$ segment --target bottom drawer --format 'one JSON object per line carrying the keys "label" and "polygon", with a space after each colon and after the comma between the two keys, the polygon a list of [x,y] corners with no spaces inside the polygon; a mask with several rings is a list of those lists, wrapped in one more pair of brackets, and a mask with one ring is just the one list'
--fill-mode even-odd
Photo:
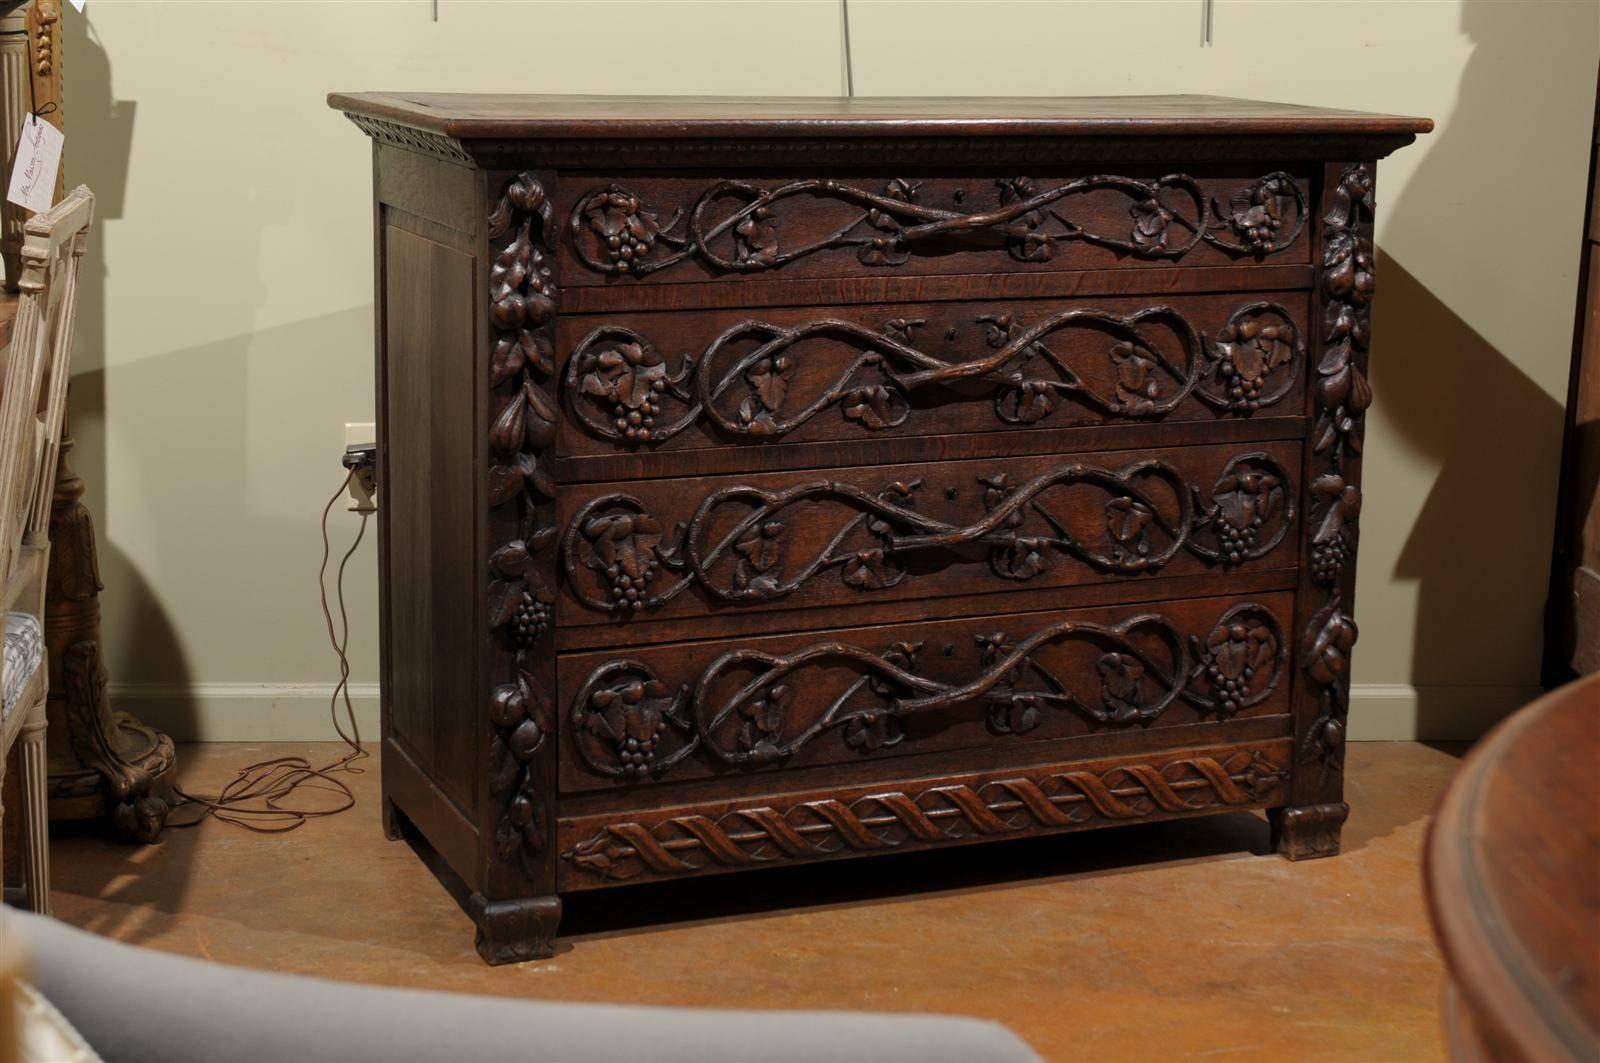
{"label": "bottom drawer", "polygon": [[1166,819],[1285,804],[1291,751],[1289,738],[1106,759],[889,782],[796,794],[768,795],[640,811],[560,819],[558,889],[567,892],[633,882],[1016,837],[1151,819]]}
{"label": "bottom drawer", "polygon": [[827,765],[857,765],[964,749],[1015,750],[1019,758],[1034,744],[1109,732],[1144,733],[1199,723],[1288,714],[1287,668],[1294,595],[1281,591],[1254,595],[915,621],[752,638],[703,640],[559,656],[558,688],[565,715],[560,741],[559,786],[563,793],[636,788],[643,805],[655,787],[709,779],[783,774],[785,770]]}

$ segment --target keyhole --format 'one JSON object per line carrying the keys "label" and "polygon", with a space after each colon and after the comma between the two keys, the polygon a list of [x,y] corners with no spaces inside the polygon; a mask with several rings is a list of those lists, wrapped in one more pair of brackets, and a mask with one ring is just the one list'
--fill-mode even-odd
{"label": "keyhole", "polygon": [[947,330],[945,337],[946,341],[955,341],[959,330],[953,326]]}
{"label": "keyhole", "polygon": [[953,644],[950,643],[946,643],[943,648],[943,656],[947,658],[953,657],[955,648]]}
{"label": "keyhole", "polygon": [[946,500],[954,501],[957,497],[958,492],[956,487],[951,487],[946,489],[944,496],[945,496]]}

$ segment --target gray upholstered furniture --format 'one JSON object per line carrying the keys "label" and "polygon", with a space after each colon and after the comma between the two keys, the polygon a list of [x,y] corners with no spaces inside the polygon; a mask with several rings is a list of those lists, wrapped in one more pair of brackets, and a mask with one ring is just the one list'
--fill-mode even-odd
{"label": "gray upholstered furniture", "polygon": [[113,942],[47,918],[7,910],[0,918],[0,947],[29,949],[33,958],[32,981],[108,1063],[228,1063],[381,1060],[387,1063],[514,1061],[659,1063],[663,1061],[753,1063],[851,1061],[870,1063],[968,1063],[1038,1060],[1020,1039],[998,1024],[966,1018],[834,1012],[702,1010],[515,1000],[365,986],[253,971],[183,958]]}

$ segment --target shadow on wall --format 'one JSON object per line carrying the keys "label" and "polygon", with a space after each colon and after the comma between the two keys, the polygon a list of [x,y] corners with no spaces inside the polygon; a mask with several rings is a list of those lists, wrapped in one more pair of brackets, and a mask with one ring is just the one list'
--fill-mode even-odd
{"label": "shadow on wall", "polygon": [[[1418,733],[1439,737],[1473,733],[1517,707],[1517,687],[1532,691],[1538,677],[1564,414],[1563,406],[1435,295],[1401,262],[1384,255],[1378,270],[1380,296],[1374,303],[1374,389],[1401,438],[1440,469],[1398,560],[1393,576],[1419,584],[1411,678],[1418,689]],[[1538,54],[1526,37],[1538,31],[1513,4],[1465,4],[1461,28],[1476,44],[1459,84],[1456,107],[1398,201],[1379,204],[1397,216],[1415,211],[1434,223],[1468,231],[1473,213],[1494,205],[1460,201],[1461,174],[1472,173],[1480,186],[1511,187],[1520,175],[1516,138],[1540,136],[1536,123],[1517,127],[1506,113],[1504,82],[1510,57]],[[1459,689],[1483,685],[1490,698],[1466,710]],[[1555,256],[1577,253],[1579,232],[1575,224],[1571,242],[1548,249]],[[1473,709],[1485,716],[1480,722],[1451,717]],[[1484,157],[1484,145],[1499,145],[1494,157]]]}
{"label": "shadow on wall", "polygon": [[1474,704],[1467,710],[1491,714],[1481,721],[1451,718],[1465,707],[1458,688],[1481,685],[1502,696],[1537,685],[1563,416],[1561,406],[1418,281],[1400,262],[1386,257],[1378,267],[1382,295],[1375,303],[1374,333],[1384,348],[1373,357],[1374,390],[1396,413],[1389,419],[1409,445],[1438,465],[1439,471],[1398,559],[1393,576],[1419,585],[1411,675],[1418,692],[1418,733],[1433,737],[1477,732],[1519,705]]}
{"label": "shadow on wall", "polygon": [[[115,545],[115,529],[106,523],[106,353],[107,349],[105,223],[123,215],[136,104],[113,97],[109,59],[84,18],[62,19],[67,127],[66,178],[69,185],[87,184],[96,195],[95,223],[80,278],[74,366],[69,402],[69,429],[77,440],[69,462],[86,483],[84,502],[96,519],[103,609],[134,615],[135,623],[118,625],[121,630],[136,632],[135,645],[106,646],[106,661],[114,679],[116,659],[154,658],[166,662],[175,687],[186,686],[188,671],[176,633],[143,575]],[[53,765],[70,746],[63,730],[62,713],[52,691],[50,743]],[[120,849],[129,874],[116,879],[137,878],[141,849],[108,840],[104,843]],[[108,825],[99,822],[68,829],[109,833]],[[192,716],[194,708],[188,704],[172,706],[179,716]]]}

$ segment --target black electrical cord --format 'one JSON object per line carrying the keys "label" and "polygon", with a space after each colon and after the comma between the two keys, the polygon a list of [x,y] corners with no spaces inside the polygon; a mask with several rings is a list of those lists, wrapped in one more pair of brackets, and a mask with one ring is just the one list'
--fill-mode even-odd
{"label": "black electrical cord", "polygon": [[[312,819],[334,815],[354,807],[357,798],[345,781],[337,776],[363,773],[355,764],[369,755],[364,749],[349,692],[350,667],[347,654],[350,625],[342,590],[346,565],[364,539],[368,514],[363,512],[356,537],[340,561],[335,578],[340,627],[337,635],[326,591],[325,574],[331,552],[327,522],[333,506],[346,491],[357,470],[352,468],[323,510],[321,519],[322,557],[318,575],[320,601],[330,643],[339,661],[340,679],[330,698],[330,715],[335,730],[349,749],[341,757],[321,766],[313,766],[306,757],[290,756],[270,759],[240,768],[232,781],[216,796],[197,795],[173,786],[182,803],[174,813],[191,806],[200,811],[191,820],[168,820],[169,827],[191,827],[209,817],[262,833],[279,833],[297,829]],[[303,788],[334,796],[334,804],[319,807],[292,806],[286,803]],[[339,701],[344,703],[346,729],[339,717]]]}

